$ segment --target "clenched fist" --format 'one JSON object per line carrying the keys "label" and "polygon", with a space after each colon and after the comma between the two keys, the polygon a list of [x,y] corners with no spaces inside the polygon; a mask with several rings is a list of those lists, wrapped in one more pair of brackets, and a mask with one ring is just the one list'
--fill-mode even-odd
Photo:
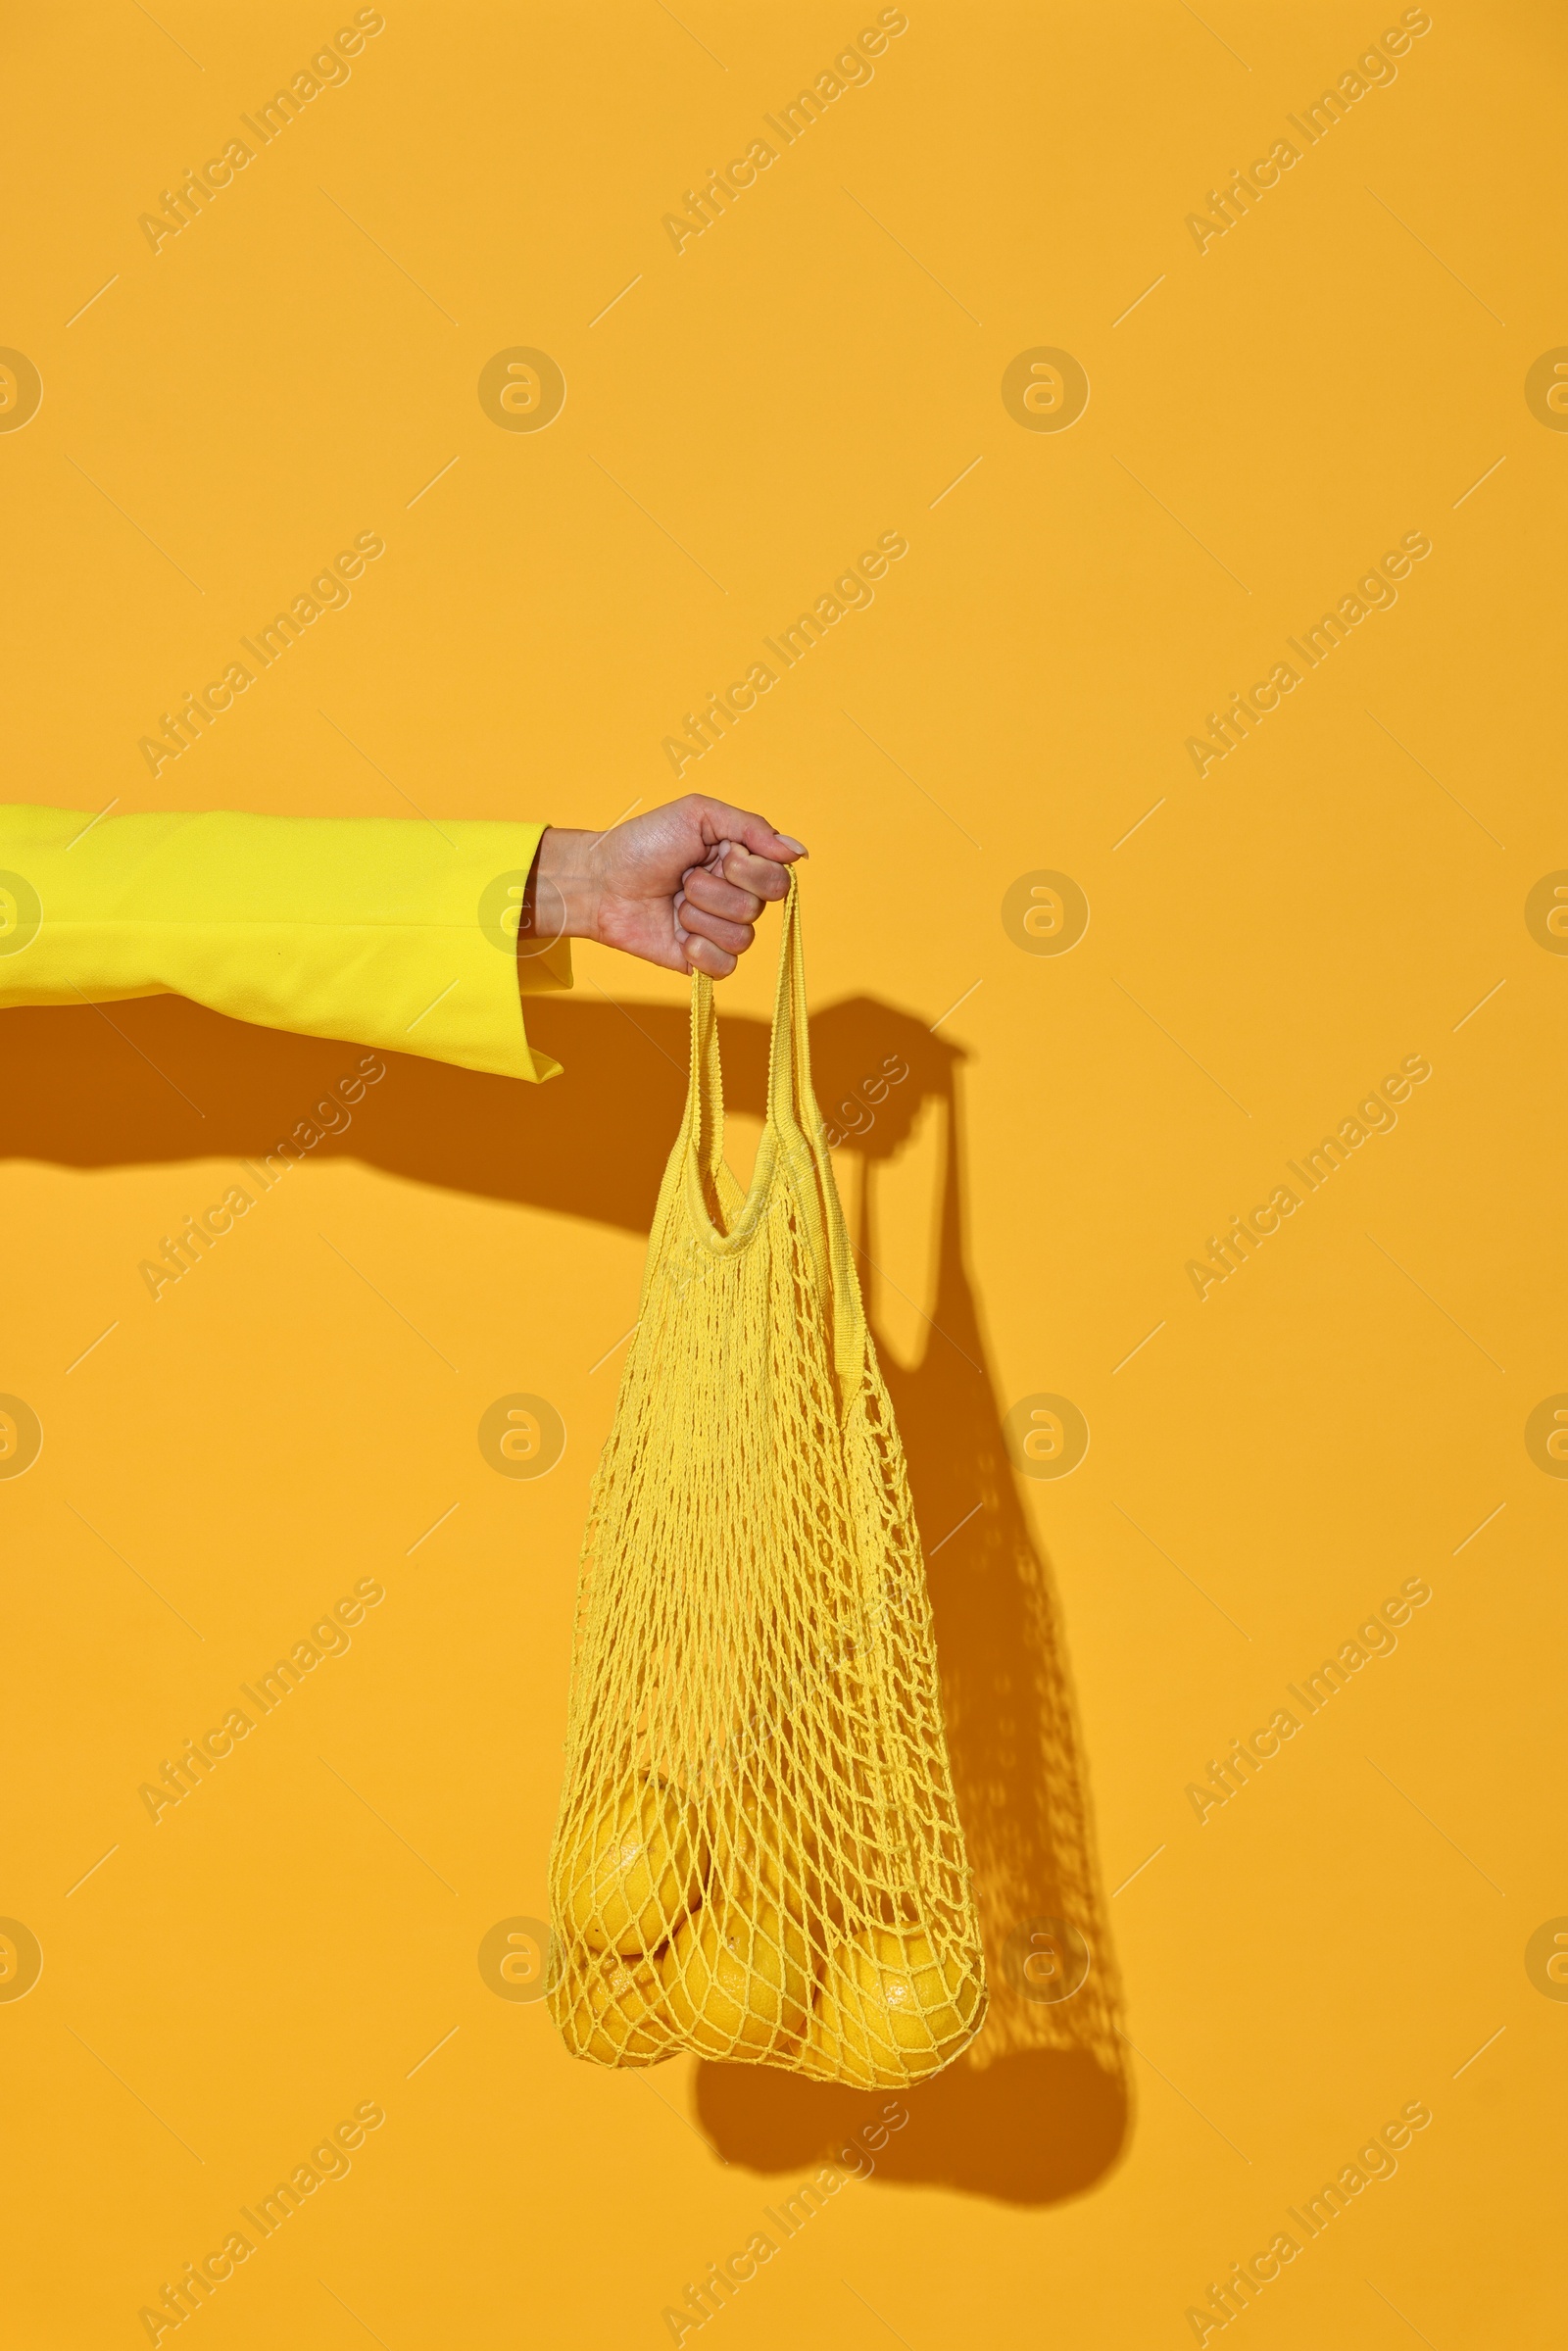
{"label": "clenched fist", "polygon": [[763,818],[704,796],[690,795],[598,834],[551,826],[542,837],[518,932],[519,954],[527,954],[530,942],[578,937],[620,950],[667,969],[726,977],[754,940],[754,926],[765,903],[787,895],[786,867],[808,854],[801,843],[772,829]]}

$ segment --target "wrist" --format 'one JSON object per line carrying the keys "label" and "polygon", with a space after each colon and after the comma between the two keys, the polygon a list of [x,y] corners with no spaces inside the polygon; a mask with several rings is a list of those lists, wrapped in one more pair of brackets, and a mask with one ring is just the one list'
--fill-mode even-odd
{"label": "wrist", "polygon": [[539,939],[573,938],[592,940],[597,936],[598,887],[590,868],[590,852],[598,837],[588,832],[551,825],[544,829],[536,855],[530,890],[535,934]]}

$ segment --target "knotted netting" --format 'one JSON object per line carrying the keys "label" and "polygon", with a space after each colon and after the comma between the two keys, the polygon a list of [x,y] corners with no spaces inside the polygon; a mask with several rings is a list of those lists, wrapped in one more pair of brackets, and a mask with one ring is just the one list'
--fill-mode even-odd
{"label": "knotted netting", "polygon": [[722,1091],[711,982],[693,978],[691,1073],[684,1120],[664,1175],[614,1420],[594,1480],[580,1571],[564,1788],[551,1860],[550,2009],[573,2053],[606,2066],[651,2065],[681,2050],[867,2086],[909,2083],[947,2064],[977,2033],[986,2007],[982,1948],[942,1723],[925,1572],[897,1428],[869,1335],[810,1077],[797,883],[785,904],[764,1124],[748,1194],[724,1164]]}

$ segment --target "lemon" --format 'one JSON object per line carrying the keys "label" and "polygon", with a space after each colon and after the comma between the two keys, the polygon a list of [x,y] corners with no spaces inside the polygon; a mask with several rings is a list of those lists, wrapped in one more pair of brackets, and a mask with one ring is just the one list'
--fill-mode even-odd
{"label": "lemon", "polygon": [[576,1871],[565,1901],[567,1933],[595,1952],[610,1949],[628,1957],[650,1955],[665,1942],[680,1921],[701,1902],[708,1856],[696,1805],[658,1775],[642,1775],[615,1797],[603,1803],[576,1840]]}
{"label": "lemon", "polygon": [[633,1965],[616,1952],[607,1951],[594,1957],[574,1974],[572,2005],[562,2027],[564,2040],[573,2055],[607,2066],[652,2065],[674,2053],[657,1971],[652,1964]]}
{"label": "lemon", "polygon": [[895,2086],[940,2069],[965,2041],[978,2019],[982,1996],[981,1979],[955,1955],[939,1960],[925,1933],[865,1927],[837,1947],[813,2006],[808,2047],[813,2070],[861,2087]]}
{"label": "lemon", "polygon": [[793,2048],[805,2028],[810,1978],[806,1938],[793,1916],[773,1903],[762,1903],[749,1914],[733,1901],[704,1908],[679,1928],[660,1965],[667,2016],[685,2045],[703,2054],[723,2057],[741,2050],[775,2056]]}

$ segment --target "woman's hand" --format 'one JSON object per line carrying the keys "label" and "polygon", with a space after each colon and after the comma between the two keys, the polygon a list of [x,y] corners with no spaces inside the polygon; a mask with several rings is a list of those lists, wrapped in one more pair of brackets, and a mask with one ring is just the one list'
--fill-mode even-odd
{"label": "woman's hand", "polygon": [[754,926],[765,903],[787,896],[787,866],[808,854],[800,842],[775,832],[761,817],[701,795],[690,795],[598,834],[551,826],[542,837],[519,936],[519,954],[528,953],[530,932],[535,943],[565,937],[595,941],[673,970],[725,978],[754,940]]}

